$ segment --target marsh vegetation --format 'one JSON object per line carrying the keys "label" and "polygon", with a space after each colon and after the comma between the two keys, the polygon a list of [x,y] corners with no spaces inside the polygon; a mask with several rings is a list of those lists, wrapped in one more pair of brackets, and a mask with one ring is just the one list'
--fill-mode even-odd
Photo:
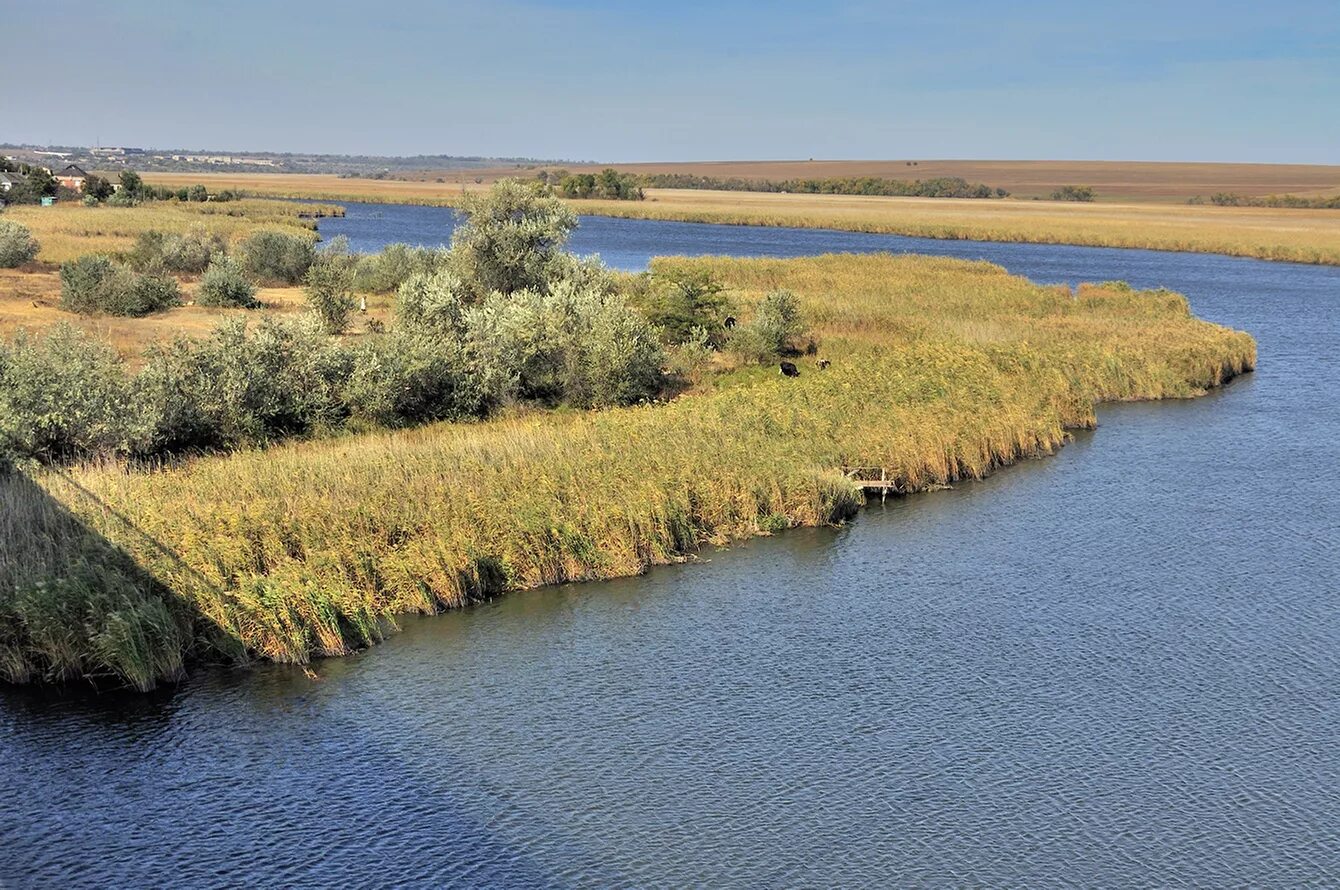
{"label": "marsh vegetation", "polygon": [[[9,399],[0,417],[29,417],[39,404],[63,425],[12,424],[11,434],[40,430],[21,450],[46,457],[46,469],[23,463],[0,484],[6,546],[0,581],[0,668],[11,681],[105,676],[141,688],[178,675],[190,661],[259,658],[300,662],[365,646],[394,628],[395,615],[453,607],[519,587],[632,574],[713,544],[793,526],[840,522],[861,502],[843,466],[882,466],[905,492],[985,474],[1003,463],[1052,451],[1073,427],[1090,425],[1098,400],[1194,396],[1255,364],[1252,338],[1194,319],[1180,295],[1110,284],[1069,289],[1035,285],[986,263],[880,255],[787,260],[658,260],[644,276],[617,276],[560,250],[571,211],[508,185],[473,211],[534,201],[533,211],[487,215],[441,257],[396,251],[395,269],[427,264],[399,282],[395,321],[384,334],[341,340],[308,323],[231,323],[208,340],[168,344],[131,375],[116,355],[65,332],[8,343],[0,359]],[[149,471],[126,456],[196,455]],[[799,368],[795,379],[776,373],[779,352]],[[37,368],[64,368],[57,388]],[[812,340],[827,366],[805,354]],[[62,466],[71,456],[101,459]]]}

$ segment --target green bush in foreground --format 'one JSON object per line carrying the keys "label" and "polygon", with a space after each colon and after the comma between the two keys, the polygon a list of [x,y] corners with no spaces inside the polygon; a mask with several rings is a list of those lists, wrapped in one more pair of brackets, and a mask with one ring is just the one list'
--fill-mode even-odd
{"label": "green bush in foreground", "polygon": [[255,308],[260,305],[256,298],[256,288],[245,275],[240,264],[233,258],[221,253],[216,254],[205,271],[201,281],[197,301],[200,305],[216,307]]}
{"label": "green bush in foreground", "polygon": [[123,362],[113,346],[93,338],[64,323],[39,337],[20,330],[10,343],[0,342],[0,451],[58,459],[86,457],[114,453],[125,448],[130,430],[131,399]]}
{"label": "green bush in foreground", "polygon": [[0,220],[0,268],[13,268],[33,260],[41,247],[24,225],[8,220]]}
{"label": "green bush in foreground", "polygon": [[174,279],[158,275],[137,273],[102,255],[87,255],[61,265],[61,308],[79,314],[101,314],[138,317],[164,310],[180,303],[179,287]]}

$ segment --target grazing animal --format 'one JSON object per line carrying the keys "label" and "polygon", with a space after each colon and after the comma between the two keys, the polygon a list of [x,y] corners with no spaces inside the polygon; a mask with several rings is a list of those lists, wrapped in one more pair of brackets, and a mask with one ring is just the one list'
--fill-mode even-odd
{"label": "grazing animal", "polygon": [[830,366],[831,362],[826,359],[819,359],[816,364],[820,370],[825,370]]}
{"label": "grazing animal", "polygon": [[724,320],[724,328],[731,329],[735,327],[737,322],[736,318],[733,316],[727,316]]}
{"label": "grazing animal", "polygon": [[787,361],[780,362],[780,373],[785,376],[794,378],[800,376],[800,372],[795,364]]}

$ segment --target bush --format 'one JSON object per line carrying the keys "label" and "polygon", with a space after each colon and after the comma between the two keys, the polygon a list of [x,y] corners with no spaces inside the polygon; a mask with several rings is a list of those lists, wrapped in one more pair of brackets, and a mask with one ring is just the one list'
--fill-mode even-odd
{"label": "bush", "polygon": [[256,296],[256,288],[247,278],[238,262],[225,254],[221,253],[215,255],[202,277],[197,300],[199,304],[206,306],[252,308],[259,306]]}
{"label": "bush", "polygon": [[151,274],[138,274],[127,268],[113,263],[107,256],[87,255],[62,264],[60,272],[62,289],[60,305],[65,310],[81,314],[104,314],[122,316],[141,316],[164,310],[179,303],[179,289],[175,279]]}
{"label": "bush", "polygon": [[1086,186],[1066,185],[1052,193],[1051,199],[1057,201],[1090,202],[1094,201],[1096,196],[1092,187]]}
{"label": "bush", "polygon": [[226,250],[226,242],[221,236],[199,226],[195,226],[182,234],[168,234],[152,231],[142,233],[127,258],[133,267],[141,271],[165,271],[179,274],[196,275],[205,271],[213,256]]}
{"label": "bush", "polygon": [[262,230],[254,233],[242,242],[240,250],[245,271],[258,280],[269,283],[296,284],[303,281],[315,259],[316,253],[313,241],[307,236],[274,230]]}
{"label": "bush", "polygon": [[729,308],[729,303],[721,283],[705,270],[677,271],[658,279],[644,279],[642,292],[637,301],[650,321],[661,329],[665,343],[676,344],[687,342],[696,327],[706,330],[713,346],[719,345],[724,335],[724,321]]}
{"label": "bush", "polygon": [[769,361],[779,356],[796,352],[795,341],[805,331],[798,298],[789,290],[777,290],[766,295],[749,324],[739,326],[732,331],[729,340],[730,350],[751,361]]}
{"label": "bush", "polygon": [[357,258],[347,253],[342,244],[319,254],[310,267],[305,278],[304,288],[307,306],[319,320],[328,334],[340,334],[347,328],[349,315],[355,307],[353,287]]}
{"label": "bush", "polygon": [[460,208],[467,221],[452,234],[452,260],[460,277],[471,289],[473,299],[479,301],[496,291],[505,295],[524,290],[546,292],[555,278],[555,264],[564,262],[563,246],[577,222],[575,213],[560,199],[547,195],[541,183],[507,179],[499,181],[488,193],[468,194]]}
{"label": "bush", "polygon": [[403,244],[388,245],[380,254],[359,257],[354,287],[361,292],[388,293],[396,290],[412,276],[433,273],[447,268],[450,261],[450,252],[442,249],[416,248]]}
{"label": "bush", "polygon": [[92,338],[63,322],[39,337],[20,330],[11,343],[0,342],[0,453],[10,452],[51,460],[87,457],[114,452],[125,447],[129,430],[130,400],[124,363],[112,346]]}
{"label": "bush", "polygon": [[263,443],[339,423],[345,415],[340,392],[350,373],[350,355],[312,323],[263,320],[251,330],[244,319],[237,318],[224,321],[207,340],[197,341],[181,338],[148,351],[145,365],[135,380],[136,400],[145,406],[145,433],[140,446],[147,454]]}
{"label": "bush", "polygon": [[562,282],[551,294],[523,291],[508,298],[496,293],[466,314],[467,346],[475,360],[481,388],[492,403],[520,398],[585,407],[601,407],[630,403],[655,395],[664,380],[661,371],[665,358],[654,329],[642,315],[628,307],[620,297]]}
{"label": "bush", "polygon": [[13,268],[33,260],[41,247],[24,225],[8,220],[0,220],[0,268]]}
{"label": "bush", "polygon": [[355,351],[352,371],[345,392],[345,400],[353,418],[365,424],[396,427],[418,423],[475,416],[483,412],[483,396],[467,365],[460,341],[436,336],[424,331],[405,330],[361,344]]}
{"label": "bush", "polygon": [[464,318],[469,289],[462,280],[451,271],[441,271],[434,274],[417,274],[405,281],[398,289],[396,309],[399,320],[406,327],[427,330],[460,338],[464,333]]}

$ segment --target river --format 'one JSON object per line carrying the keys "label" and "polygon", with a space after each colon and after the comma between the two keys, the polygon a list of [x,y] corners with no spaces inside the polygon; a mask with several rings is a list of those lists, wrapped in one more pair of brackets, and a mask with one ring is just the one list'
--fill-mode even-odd
{"label": "river", "polygon": [[[1200,400],[1109,406],[1057,456],[1012,467],[986,480],[870,507],[845,528],[789,532],[634,579],[523,592],[467,611],[406,621],[404,632],[360,656],[317,663],[317,682],[285,666],[202,671],[174,691],[96,696],[0,689],[0,886],[443,886],[1295,885],[1340,883],[1340,302],[1340,270],[1197,254],[927,240],[833,232],[584,218],[572,246],[623,268],[641,268],[651,254],[688,253],[788,256],[836,250],[906,250],[990,260],[1042,282],[1118,279],[1185,292],[1197,315],[1249,331],[1259,340],[1259,370]],[[324,236],[346,232],[357,250],[385,240],[436,243],[445,238],[449,210],[351,205],[348,218],[321,221]]]}

